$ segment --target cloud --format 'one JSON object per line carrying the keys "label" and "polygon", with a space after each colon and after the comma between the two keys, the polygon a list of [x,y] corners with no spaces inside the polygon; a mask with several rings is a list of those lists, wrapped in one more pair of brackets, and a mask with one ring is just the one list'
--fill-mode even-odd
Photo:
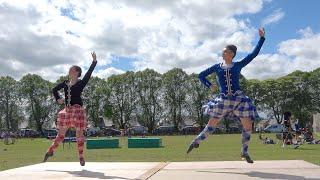
{"label": "cloud", "polygon": [[257,56],[253,61],[242,70],[242,74],[248,79],[262,79],[275,78],[286,75],[292,71],[292,69],[286,68],[283,67],[290,67],[290,63],[291,59],[284,55],[276,54],[262,54],[258,56]]}
{"label": "cloud", "polygon": [[[215,62],[219,62],[218,55],[225,45],[230,43],[238,45],[240,52],[245,52],[252,49],[251,41],[256,37],[256,30],[244,21],[235,19],[234,16],[241,13],[253,13],[259,11],[261,7],[261,1],[251,1],[247,3],[230,2],[226,3],[220,2],[218,8],[215,3],[198,3],[198,1],[188,1],[189,3],[182,4],[172,11],[172,18],[165,21],[159,28],[158,32],[147,35],[140,42],[139,54],[143,57],[143,61],[137,62],[136,69],[152,68],[164,72],[174,67],[179,67],[191,72],[193,70]],[[226,9],[234,9],[234,11],[230,11]]]}
{"label": "cloud", "polygon": [[320,50],[316,45],[316,44],[320,44],[320,33],[314,34],[309,26],[306,28],[299,31],[300,32],[305,32],[301,35],[304,35],[299,39],[291,39],[280,43],[279,52],[280,53],[292,58],[295,63],[295,68],[302,70],[311,70],[316,68],[320,66]]}
{"label": "cloud", "polygon": [[274,0],[263,0],[264,3],[270,3]]}
{"label": "cloud", "polygon": [[320,43],[320,33],[313,33],[311,28],[307,27],[298,31],[302,36],[298,39],[291,39],[281,42],[277,51],[275,54],[261,54],[255,59],[243,70],[243,74],[248,78],[255,78],[262,79],[273,78],[286,75],[296,70],[307,71],[311,71],[315,69],[320,67],[320,49],[315,45]]}
{"label": "cloud", "polygon": [[108,76],[115,75],[125,73],[125,71],[111,67],[106,69],[101,70],[97,70],[97,71],[93,73],[93,75],[101,78],[105,78],[103,79],[110,77]]}
{"label": "cloud", "polygon": [[[201,1],[193,0],[165,0],[161,1],[153,0],[148,1],[140,0],[133,1],[129,0],[109,1],[98,0],[86,1],[56,1],[9,0],[0,2],[0,75],[8,75],[18,78],[27,73],[36,73],[48,79],[53,80],[66,73],[70,65],[76,64],[86,68],[91,64],[90,51],[95,50],[98,56],[98,66],[93,75],[106,78],[112,74],[123,73],[123,70],[108,66],[112,63],[112,55],[123,57],[136,57],[133,63],[135,71],[147,68],[151,68],[162,73],[174,67],[182,68],[189,73],[197,73],[213,64],[221,61],[220,52],[226,44],[236,44],[240,53],[247,53],[251,51],[258,38],[256,28],[251,25],[250,20],[238,18],[240,14],[254,14],[262,10],[263,4],[272,2],[264,0],[230,1],[218,0],[205,0]],[[278,51],[274,54],[262,54],[242,71],[249,78],[264,78],[280,76],[297,69],[310,70],[318,66],[319,52],[314,46],[319,43],[319,35],[312,32],[311,27],[299,31],[301,38],[287,40],[280,43]],[[267,25],[281,20],[285,15],[282,9],[278,9],[264,19],[263,24]],[[280,67],[290,66],[284,70]],[[313,66],[307,66],[305,62],[309,63]]]}
{"label": "cloud", "polygon": [[273,13],[269,15],[265,18],[263,19],[261,24],[263,24],[260,26],[264,27],[270,24],[275,23],[281,20],[285,15],[285,14],[282,9],[278,9],[274,11],[273,12]]}
{"label": "cloud", "polygon": [[27,73],[34,73],[45,70],[45,68],[59,66],[67,64],[73,64],[77,62],[77,58],[82,56],[82,50],[77,46],[66,42],[64,38],[60,36],[38,34],[33,32],[32,28],[42,17],[40,13],[32,8],[20,9],[22,7],[12,7],[6,4],[1,4],[0,9],[1,13],[0,18],[0,41],[1,39],[0,48],[0,75],[10,75],[16,78],[18,78]]}

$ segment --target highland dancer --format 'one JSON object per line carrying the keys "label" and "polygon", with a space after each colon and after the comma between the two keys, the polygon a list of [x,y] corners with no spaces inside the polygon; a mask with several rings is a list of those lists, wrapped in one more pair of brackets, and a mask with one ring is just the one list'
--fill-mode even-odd
{"label": "highland dancer", "polygon": [[[60,104],[65,103],[65,108],[58,113],[57,123],[58,133],[54,141],[47,151],[44,158],[43,162],[46,162],[49,157],[51,157],[58,146],[64,140],[66,131],[70,128],[74,127],[76,130],[76,136],[78,152],[79,159],[81,166],[85,166],[84,154],[83,156],[85,138],[84,135],[84,130],[86,129],[87,123],[86,114],[85,109],[81,106],[83,106],[81,95],[84,88],[88,82],[95,67],[97,63],[96,56],[95,52],[91,53],[93,60],[91,65],[89,69],[81,81],[79,78],[81,75],[82,69],[78,66],[72,66],[69,70],[69,79],[59,84],[53,88],[53,94],[56,100]],[[64,89],[65,99],[61,98],[58,92],[60,89]]]}
{"label": "highland dancer", "polygon": [[260,39],[257,45],[251,54],[247,55],[245,58],[238,62],[233,62],[233,59],[236,55],[237,47],[234,45],[227,45],[223,50],[222,59],[223,57],[224,62],[216,64],[200,73],[199,78],[202,83],[209,88],[215,91],[217,87],[216,85],[210,83],[206,78],[209,74],[215,73],[217,77],[217,82],[220,93],[215,99],[210,100],[206,107],[206,113],[211,116],[211,118],[206,126],[200,134],[193,140],[188,149],[187,153],[191,152],[193,148],[198,148],[201,141],[205,140],[210,133],[214,132],[217,125],[222,118],[231,114],[237,116],[240,120],[243,126],[242,135],[242,139],[241,158],[246,160],[249,164],[254,162],[250,157],[248,151],[248,146],[250,139],[253,121],[258,116],[256,109],[251,100],[241,91],[239,83],[240,75],[240,71],[257,56],[265,40],[265,32],[263,28],[258,31],[259,33]]}

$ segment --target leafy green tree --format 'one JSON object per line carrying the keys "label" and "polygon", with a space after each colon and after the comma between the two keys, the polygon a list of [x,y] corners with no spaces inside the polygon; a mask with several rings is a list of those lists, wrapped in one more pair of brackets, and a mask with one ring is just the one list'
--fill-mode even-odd
{"label": "leafy green tree", "polygon": [[94,78],[91,78],[85,89],[83,93],[84,103],[87,113],[88,122],[92,124],[93,126],[98,127],[100,126],[100,116],[101,118],[104,114],[105,108],[107,106],[108,102],[108,97],[107,82],[103,79],[101,79],[97,77],[92,77]]}
{"label": "leafy green tree", "polygon": [[161,84],[161,74],[155,71],[150,69],[145,69],[147,70],[137,72],[135,75],[136,79],[137,89],[137,104],[136,113],[138,121],[142,126],[148,127],[148,132],[149,130],[150,134],[155,127],[161,116],[162,112],[161,103],[162,103]]}
{"label": "leafy green tree", "polygon": [[107,109],[109,113],[110,116],[109,116],[118,127],[123,129],[130,125],[130,120],[132,120],[134,115],[134,110],[137,102],[136,91],[136,86],[133,72],[126,72],[126,73],[118,75],[114,75],[108,78],[107,83],[110,89],[110,94],[109,98],[110,108],[112,109]]}
{"label": "leafy green tree", "polygon": [[26,74],[20,81],[20,91],[24,99],[22,100],[26,107],[26,111],[29,115],[28,120],[29,118],[29,127],[35,128],[40,132],[42,132],[43,125],[46,123],[53,122],[56,112],[54,111],[55,107],[55,103],[53,103],[53,96],[51,95],[52,83],[43,79],[38,75]]}
{"label": "leafy green tree", "polygon": [[187,103],[187,108],[192,118],[200,127],[204,127],[206,125],[208,121],[208,117],[204,115],[204,111],[202,107],[202,106],[209,101],[207,100],[213,97],[210,97],[211,93],[211,90],[204,86],[200,81],[197,74],[192,74],[188,77],[187,86],[187,95],[186,99]]}
{"label": "leafy green tree", "polygon": [[176,131],[178,131],[179,124],[182,122],[182,118],[183,110],[185,110],[186,103],[187,85],[188,75],[181,69],[175,68],[163,74],[163,80],[164,96],[165,112],[167,112],[167,117],[173,124]]}
{"label": "leafy green tree", "polygon": [[5,128],[3,129],[12,130],[16,130],[18,129],[19,123],[23,121],[23,117],[21,105],[20,100],[20,95],[18,90],[18,86],[19,86],[18,82],[12,78],[8,76],[4,77],[0,77],[0,129]]}

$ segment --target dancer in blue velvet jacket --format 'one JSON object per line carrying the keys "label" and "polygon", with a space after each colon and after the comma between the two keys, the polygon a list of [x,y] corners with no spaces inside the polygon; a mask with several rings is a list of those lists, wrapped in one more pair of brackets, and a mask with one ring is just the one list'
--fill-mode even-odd
{"label": "dancer in blue velvet jacket", "polygon": [[[205,140],[210,133],[214,132],[216,126],[222,118],[231,114],[238,117],[240,119],[243,126],[242,135],[242,140],[241,157],[249,163],[253,163],[253,161],[250,157],[248,151],[248,146],[251,134],[253,120],[258,116],[255,107],[250,99],[241,91],[239,83],[240,77],[240,71],[257,56],[265,40],[265,32],[262,27],[259,31],[260,39],[253,52],[246,56],[245,58],[238,62],[233,62],[233,58],[235,57],[237,49],[236,45],[227,45],[223,50],[222,59],[223,57],[224,62],[216,64],[200,73],[199,76],[200,81],[206,86],[214,90],[219,87],[220,94],[214,99],[209,101],[209,102],[206,106],[205,114],[206,112],[211,118],[207,125],[199,135],[193,140],[188,149],[187,153],[191,152],[193,148],[198,148],[200,141]],[[211,83],[205,78],[212,73],[215,73],[217,77],[217,85]]]}

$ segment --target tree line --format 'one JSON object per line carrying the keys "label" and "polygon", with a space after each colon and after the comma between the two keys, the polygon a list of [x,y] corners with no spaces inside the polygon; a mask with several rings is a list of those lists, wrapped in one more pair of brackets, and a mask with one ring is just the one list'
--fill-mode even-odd
{"label": "tree line", "polygon": [[[124,128],[135,122],[147,127],[150,132],[155,128],[159,121],[163,121],[173,125],[177,129],[186,119],[202,127],[207,123],[208,119],[203,113],[202,107],[212,96],[212,92],[199,82],[197,74],[188,74],[181,69],[175,68],[161,74],[151,69],[135,72],[129,71],[125,73],[111,76],[107,79],[103,79],[96,77],[92,77],[83,93],[84,104],[87,111],[88,119],[89,123],[93,126],[99,126],[100,121],[100,117],[109,118],[119,128]],[[268,118],[276,119],[279,124],[282,120],[282,115],[284,111],[291,111],[296,118],[299,119],[302,125],[312,121],[312,114],[319,112],[320,98],[320,68],[310,72],[296,71],[280,78],[263,80],[247,79],[242,76],[240,82],[242,88],[246,95],[252,98],[259,111],[267,114]],[[27,127],[35,129],[42,133],[42,129],[50,127],[56,119],[57,113],[63,106],[56,104],[52,94],[52,88],[59,83],[68,77],[62,76],[55,82],[50,82],[35,74],[28,74],[17,80],[8,76],[0,77],[0,129],[17,130],[20,124],[24,123]],[[208,78],[215,83],[215,76],[213,74]]]}

